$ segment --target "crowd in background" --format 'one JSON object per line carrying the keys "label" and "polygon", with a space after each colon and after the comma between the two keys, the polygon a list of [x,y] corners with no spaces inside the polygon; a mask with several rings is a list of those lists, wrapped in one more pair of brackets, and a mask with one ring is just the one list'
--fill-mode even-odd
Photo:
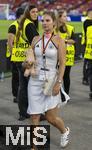
{"label": "crowd in background", "polygon": [[78,0],[80,1],[75,0],[71,0],[71,4],[69,0],[56,0],[58,1],[52,0],[26,0],[26,3],[25,0],[3,0],[3,1],[1,0],[0,3],[3,4],[9,4],[9,9],[10,13],[13,13],[11,14],[15,13],[16,9],[16,8],[21,6],[24,7],[28,4],[31,3],[32,5],[32,3],[34,4],[35,3],[40,11],[42,11],[44,8],[47,9],[54,11],[52,10],[58,10],[62,8],[65,8],[70,15],[86,15],[87,10],[92,7],[92,1],[90,0]]}

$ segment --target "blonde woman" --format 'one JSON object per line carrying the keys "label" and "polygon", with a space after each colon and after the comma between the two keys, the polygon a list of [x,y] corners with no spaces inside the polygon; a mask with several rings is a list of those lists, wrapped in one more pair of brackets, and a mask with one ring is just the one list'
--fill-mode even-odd
{"label": "blonde woman", "polygon": [[[60,143],[61,147],[66,147],[69,142],[68,136],[70,131],[68,127],[65,127],[63,120],[57,115],[58,110],[61,103],[60,96],[60,88],[62,83],[65,67],[65,57],[66,53],[65,48],[65,43],[58,35],[54,35],[54,30],[56,18],[53,12],[45,12],[43,15],[42,25],[43,27],[43,37],[37,36],[33,39],[32,45],[32,49],[28,50],[31,51],[33,50],[35,55],[36,63],[35,69],[36,71],[36,75],[31,75],[29,79],[28,88],[28,108],[27,113],[31,116],[31,120],[33,125],[39,125],[40,118],[40,114],[45,113],[46,120],[60,131],[61,135],[61,139]],[[46,93],[44,93],[44,85],[49,79],[53,79],[54,78],[57,73],[57,77],[53,86],[51,95],[46,95]],[[57,62],[59,62],[58,74],[57,71],[56,66],[57,66]],[[32,150],[36,150],[34,146]]]}

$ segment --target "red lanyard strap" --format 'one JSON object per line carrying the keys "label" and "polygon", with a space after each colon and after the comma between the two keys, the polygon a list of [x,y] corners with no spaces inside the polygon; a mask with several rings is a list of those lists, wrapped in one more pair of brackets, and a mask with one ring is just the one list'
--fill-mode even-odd
{"label": "red lanyard strap", "polygon": [[43,48],[43,52],[42,50],[43,54],[44,55],[47,47],[52,38],[52,37],[54,34],[54,32],[53,32],[50,38],[46,44],[45,46],[44,43],[44,34],[43,34],[42,38]]}

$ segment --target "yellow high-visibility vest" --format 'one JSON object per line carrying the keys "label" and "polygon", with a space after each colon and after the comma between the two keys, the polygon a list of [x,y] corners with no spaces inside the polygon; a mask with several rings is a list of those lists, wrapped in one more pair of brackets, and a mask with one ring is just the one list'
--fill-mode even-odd
{"label": "yellow high-visibility vest", "polygon": [[[25,53],[27,49],[28,49],[30,45],[28,41],[27,40],[25,33],[25,29],[27,25],[27,24],[32,23],[29,19],[26,19],[23,26],[23,31],[22,29],[21,34],[18,42],[16,44],[16,35],[14,41],[14,46],[12,50],[11,62],[12,61],[19,62],[23,62],[26,58],[26,53]],[[16,33],[17,35],[18,28],[18,24],[19,23],[15,22],[16,28]]]}
{"label": "yellow high-visibility vest", "polygon": [[[82,34],[81,43],[82,45],[85,44],[86,40],[85,42],[85,34],[83,24],[82,25]],[[85,20],[90,19],[88,16],[85,18]]]}
{"label": "yellow high-visibility vest", "polygon": [[[10,26],[15,25],[16,29],[16,34],[18,30],[18,23],[16,19]],[[6,57],[10,57],[11,56],[8,44],[7,45]],[[16,36],[16,35],[15,34],[15,36]]]}
{"label": "yellow high-visibility vest", "polygon": [[[84,29],[82,25],[82,37],[81,42],[82,46],[84,44],[86,44],[84,56],[84,58],[88,59],[92,59],[92,26],[88,26],[87,29],[86,33],[85,34]],[[87,20],[92,20],[92,19],[87,16],[86,19]]]}
{"label": "yellow high-visibility vest", "polygon": [[[15,25],[16,27],[16,32],[14,40],[14,44],[12,50],[11,61],[18,62],[23,62],[26,58],[26,54],[25,53],[27,49],[28,49],[30,45],[26,37],[25,33],[25,29],[27,25],[27,24],[32,23],[29,19],[26,19],[23,26],[23,30],[19,32],[21,32],[21,34],[18,42],[16,44],[16,37],[18,30],[18,24],[17,20],[12,23],[11,25]],[[6,56],[9,57],[10,55],[8,45],[7,46],[7,51]]]}
{"label": "yellow high-visibility vest", "polygon": [[[75,48],[73,44],[67,44],[66,58],[66,66],[73,66],[74,64],[75,50]],[[58,32],[60,37],[63,39],[68,39],[69,36],[71,39],[72,31],[74,31],[74,27],[70,25],[65,25],[67,26],[68,34],[67,32],[65,33],[61,33],[60,31]]]}
{"label": "yellow high-visibility vest", "polygon": [[88,26],[87,28],[86,35],[86,46],[84,56],[84,58],[88,59],[92,59],[92,26]]}

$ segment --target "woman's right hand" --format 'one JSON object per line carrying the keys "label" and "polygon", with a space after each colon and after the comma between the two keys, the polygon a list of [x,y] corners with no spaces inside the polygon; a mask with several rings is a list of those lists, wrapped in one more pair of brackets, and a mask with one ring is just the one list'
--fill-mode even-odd
{"label": "woman's right hand", "polygon": [[59,94],[61,85],[59,82],[56,82],[54,86],[52,91],[52,95],[55,96]]}

